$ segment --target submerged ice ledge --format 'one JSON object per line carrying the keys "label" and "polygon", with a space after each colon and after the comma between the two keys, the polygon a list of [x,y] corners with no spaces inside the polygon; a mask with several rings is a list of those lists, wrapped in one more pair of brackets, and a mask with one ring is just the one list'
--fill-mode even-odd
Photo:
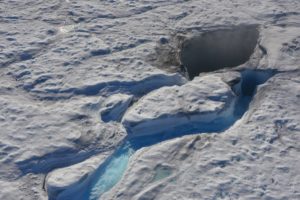
{"label": "submerged ice ledge", "polygon": [[[197,133],[221,132],[229,128],[236,121],[241,118],[247,110],[249,105],[258,85],[264,83],[275,73],[271,71],[262,71],[246,70],[241,72],[219,73],[212,75],[208,75],[202,76],[206,83],[215,82],[219,80],[216,85],[221,84],[223,88],[219,90],[219,93],[208,88],[197,89],[186,94],[191,97],[185,100],[190,103],[194,103],[192,96],[199,93],[209,101],[216,102],[207,108],[207,105],[201,108],[194,108],[183,114],[181,107],[177,107],[170,115],[166,116],[157,104],[159,98],[149,98],[153,95],[159,97],[160,92],[155,91],[143,98],[135,105],[128,110],[123,119],[123,124],[127,116],[136,111],[140,115],[134,123],[128,123],[128,119],[126,126],[129,136],[115,152],[105,161],[100,166],[96,171],[90,174],[85,178],[84,182],[74,183],[68,187],[60,188],[60,192],[47,190],[50,199],[94,200],[100,198],[102,194],[110,190],[122,178],[123,174],[126,170],[130,156],[136,151],[141,148],[156,144],[166,140],[185,135]],[[139,107],[139,104],[143,105],[143,101],[147,102],[155,114],[146,112],[140,112],[134,107]],[[141,130],[136,129],[137,124],[142,124],[141,127],[148,127],[149,125],[156,127],[145,133],[139,134]],[[182,98],[182,96],[173,97],[169,99],[162,92],[161,100],[162,105],[169,102],[168,100]],[[55,188],[55,182],[47,182],[47,188]],[[215,79],[206,79],[208,76],[216,76]],[[175,126],[169,121],[177,122]],[[198,116],[195,115],[195,111],[198,111]],[[174,105],[167,108],[172,109]],[[211,84],[203,84],[207,86]],[[185,86],[181,86],[185,90]],[[162,87],[161,91],[165,91]],[[201,111],[205,108],[205,112]],[[163,125],[160,124],[160,119]],[[182,106],[186,104],[179,104]]]}

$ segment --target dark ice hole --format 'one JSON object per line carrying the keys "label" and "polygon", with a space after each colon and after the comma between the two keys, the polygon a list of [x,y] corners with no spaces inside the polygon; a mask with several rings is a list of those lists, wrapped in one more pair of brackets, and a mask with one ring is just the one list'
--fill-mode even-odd
{"label": "dark ice hole", "polygon": [[259,36],[259,32],[257,26],[251,25],[253,26],[240,26],[234,27],[230,29],[218,30],[204,33],[198,36],[193,37],[184,41],[181,48],[180,54],[180,58],[181,64],[185,69],[190,79],[192,79],[200,73],[214,71],[219,69],[238,66],[247,62],[253,53],[257,43]]}
{"label": "dark ice hole", "polygon": [[250,97],[253,96],[256,90],[257,86],[267,81],[275,72],[271,70],[259,71],[258,69],[257,71],[251,70],[245,70],[240,74],[242,74],[241,91],[242,92],[241,96],[246,96]]}
{"label": "dark ice hole", "polygon": [[235,86],[235,87],[239,87],[238,91],[239,95],[235,105],[234,114],[236,116],[240,117],[245,113],[248,108],[251,101],[256,92],[257,86],[262,84],[264,83],[275,74],[276,74],[276,71],[270,70],[263,70],[265,71],[259,70],[245,70],[241,72],[242,79],[240,83]]}

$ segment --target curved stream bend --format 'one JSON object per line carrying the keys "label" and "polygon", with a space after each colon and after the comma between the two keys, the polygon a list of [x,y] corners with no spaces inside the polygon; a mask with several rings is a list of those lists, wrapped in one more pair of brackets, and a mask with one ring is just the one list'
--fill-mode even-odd
{"label": "curved stream bend", "polygon": [[100,198],[102,194],[110,190],[122,177],[127,168],[127,165],[131,156],[136,151],[141,148],[153,145],[166,140],[190,134],[201,133],[222,132],[227,129],[243,116],[243,115],[247,110],[256,90],[257,86],[266,82],[274,73],[271,71],[262,71],[246,70],[241,72],[241,81],[233,87],[237,89],[238,94],[232,115],[228,118],[218,118],[208,123],[198,123],[188,124],[177,129],[179,131],[169,131],[172,133],[164,134],[160,134],[130,138],[126,138],[122,145],[99,167],[87,182],[89,183],[85,185],[84,191],[75,189],[71,187],[58,195],[56,199],[89,200],[95,200]]}

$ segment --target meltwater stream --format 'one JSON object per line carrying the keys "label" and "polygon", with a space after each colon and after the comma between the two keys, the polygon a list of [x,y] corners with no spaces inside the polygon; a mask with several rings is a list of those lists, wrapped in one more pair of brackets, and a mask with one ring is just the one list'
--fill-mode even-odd
{"label": "meltwater stream", "polygon": [[77,192],[73,191],[71,194],[59,196],[58,199],[87,200],[99,200],[102,194],[110,190],[122,177],[127,168],[128,163],[130,158],[138,149],[156,144],[163,141],[185,135],[199,133],[203,133],[222,132],[227,129],[243,116],[243,115],[247,110],[256,90],[257,85],[264,83],[274,74],[269,71],[258,71],[246,70],[242,72],[242,79],[240,89],[241,94],[237,98],[232,117],[223,118],[219,118],[209,123],[193,123],[179,128],[175,131],[170,131],[170,133],[161,134],[131,138],[127,138],[123,143],[97,170],[93,175],[92,179],[84,192]]}

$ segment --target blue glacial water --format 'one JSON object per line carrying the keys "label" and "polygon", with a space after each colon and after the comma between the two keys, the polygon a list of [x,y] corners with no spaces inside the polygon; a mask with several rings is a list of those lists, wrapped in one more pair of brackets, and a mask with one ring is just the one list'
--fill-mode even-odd
{"label": "blue glacial water", "polygon": [[202,133],[223,132],[235,123],[239,119],[242,117],[247,110],[256,90],[257,85],[261,84],[268,80],[273,74],[272,72],[268,71],[267,72],[246,70],[242,72],[241,95],[237,98],[232,117],[219,118],[209,123],[191,123],[169,131],[155,135],[130,138],[126,138],[125,140],[115,152],[98,168],[89,184],[84,192],[73,192],[68,199],[77,200],[75,199],[86,200],[98,200],[102,194],[110,190],[121,179],[127,168],[130,158],[138,149],[156,144],[163,141],[186,135],[198,133]]}
{"label": "blue glacial water", "polygon": [[104,168],[98,171],[99,174],[95,174],[97,175],[95,176],[100,178],[93,183],[90,191],[84,195],[84,199],[89,199],[94,200],[98,199],[100,195],[107,191],[115,185],[122,177],[127,167],[129,160],[130,156],[134,153],[134,151],[127,142],[126,144],[121,147],[105,164]]}

